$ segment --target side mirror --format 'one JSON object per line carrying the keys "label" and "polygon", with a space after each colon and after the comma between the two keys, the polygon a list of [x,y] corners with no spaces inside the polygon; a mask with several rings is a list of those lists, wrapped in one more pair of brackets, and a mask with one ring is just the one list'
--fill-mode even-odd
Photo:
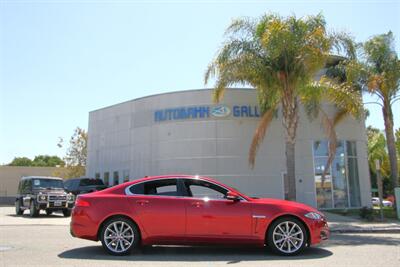
{"label": "side mirror", "polygon": [[240,197],[236,192],[228,191],[226,195],[226,198],[227,200],[238,201],[240,200]]}

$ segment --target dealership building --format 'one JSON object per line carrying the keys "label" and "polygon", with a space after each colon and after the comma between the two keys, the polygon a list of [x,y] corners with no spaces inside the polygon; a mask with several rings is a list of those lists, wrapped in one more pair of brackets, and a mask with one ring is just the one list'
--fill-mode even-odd
{"label": "dealership building", "polygon": [[[260,116],[255,89],[227,89],[222,102],[218,104],[212,104],[212,89],[201,89],[166,93],[139,98],[90,112],[89,119],[89,134],[87,175],[100,178],[110,185],[147,176],[170,174],[188,174],[209,176],[234,187],[246,194],[257,197],[284,198],[287,191],[284,133],[280,111],[276,115],[258,152],[255,167],[251,168],[248,163],[248,153],[252,138]],[[296,147],[296,184],[298,201],[323,209],[370,206],[370,181],[367,154],[367,139],[364,121],[346,117],[336,128],[338,143],[335,159],[324,180],[321,179],[328,153],[328,143],[319,118],[310,121],[301,108]],[[325,104],[324,108],[332,117],[336,110],[333,105]]]}

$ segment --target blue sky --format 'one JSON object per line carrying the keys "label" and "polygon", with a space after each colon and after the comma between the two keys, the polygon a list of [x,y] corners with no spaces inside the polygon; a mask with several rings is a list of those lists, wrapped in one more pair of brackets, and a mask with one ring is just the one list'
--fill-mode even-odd
{"label": "blue sky", "polygon": [[[266,12],[276,12],[282,15],[294,14],[301,16],[323,12],[330,29],[349,31],[359,41],[363,41],[371,36],[392,30],[396,38],[396,50],[400,52],[400,1],[322,1],[263,1],[91,1],[8,1],[0,0],[0,163],[7,163],[17,156],[32,157],[39,154],[64,155],[66,150],[56,147],[58,137],[69,138],[77,126],[87,128],[89,111],[117,103],[148,95],[171,91],[204,88],[203,79],[204,71],[223,40],[223,32],[233,18],[244,16],[257,17]],[[383,129],[380,107],[369,105],[371,112],[366,124]],[[400,126],[400,105],[399,100],[394,107],[396,129]],[[364,101],[372,101],[368,96]]]}

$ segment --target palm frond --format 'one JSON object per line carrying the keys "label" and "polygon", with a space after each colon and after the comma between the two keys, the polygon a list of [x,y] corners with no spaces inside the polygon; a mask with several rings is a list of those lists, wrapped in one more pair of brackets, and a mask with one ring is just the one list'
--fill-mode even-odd
{"label": "palm frond", "polygon": [[260,145],[263,141],[265,136],[265,134],[273,118],[275,110],[275,108],[270,109],[264,113],[259,122],[255,131],[249,151],[249,163],[252,168],[254,167],[255,163],[256,156]]}

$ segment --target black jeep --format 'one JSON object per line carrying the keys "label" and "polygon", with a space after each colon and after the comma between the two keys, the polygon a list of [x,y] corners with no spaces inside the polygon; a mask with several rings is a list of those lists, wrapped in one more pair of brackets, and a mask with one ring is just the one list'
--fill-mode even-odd
{"label": "black jeep", "polygon": [[29,177],[22,177],[19,183],[17,196],[15,201],[16,215],[22,215],[25,209],[29,209],[31,218],[39,215],[40,210],[45,210],[48,216],[55,211],[62,211],[65,217],[70,216],[72,207],[73,207],[75,199],[74,195],[65,191],[62,178],[56,177],[27,176]]}

